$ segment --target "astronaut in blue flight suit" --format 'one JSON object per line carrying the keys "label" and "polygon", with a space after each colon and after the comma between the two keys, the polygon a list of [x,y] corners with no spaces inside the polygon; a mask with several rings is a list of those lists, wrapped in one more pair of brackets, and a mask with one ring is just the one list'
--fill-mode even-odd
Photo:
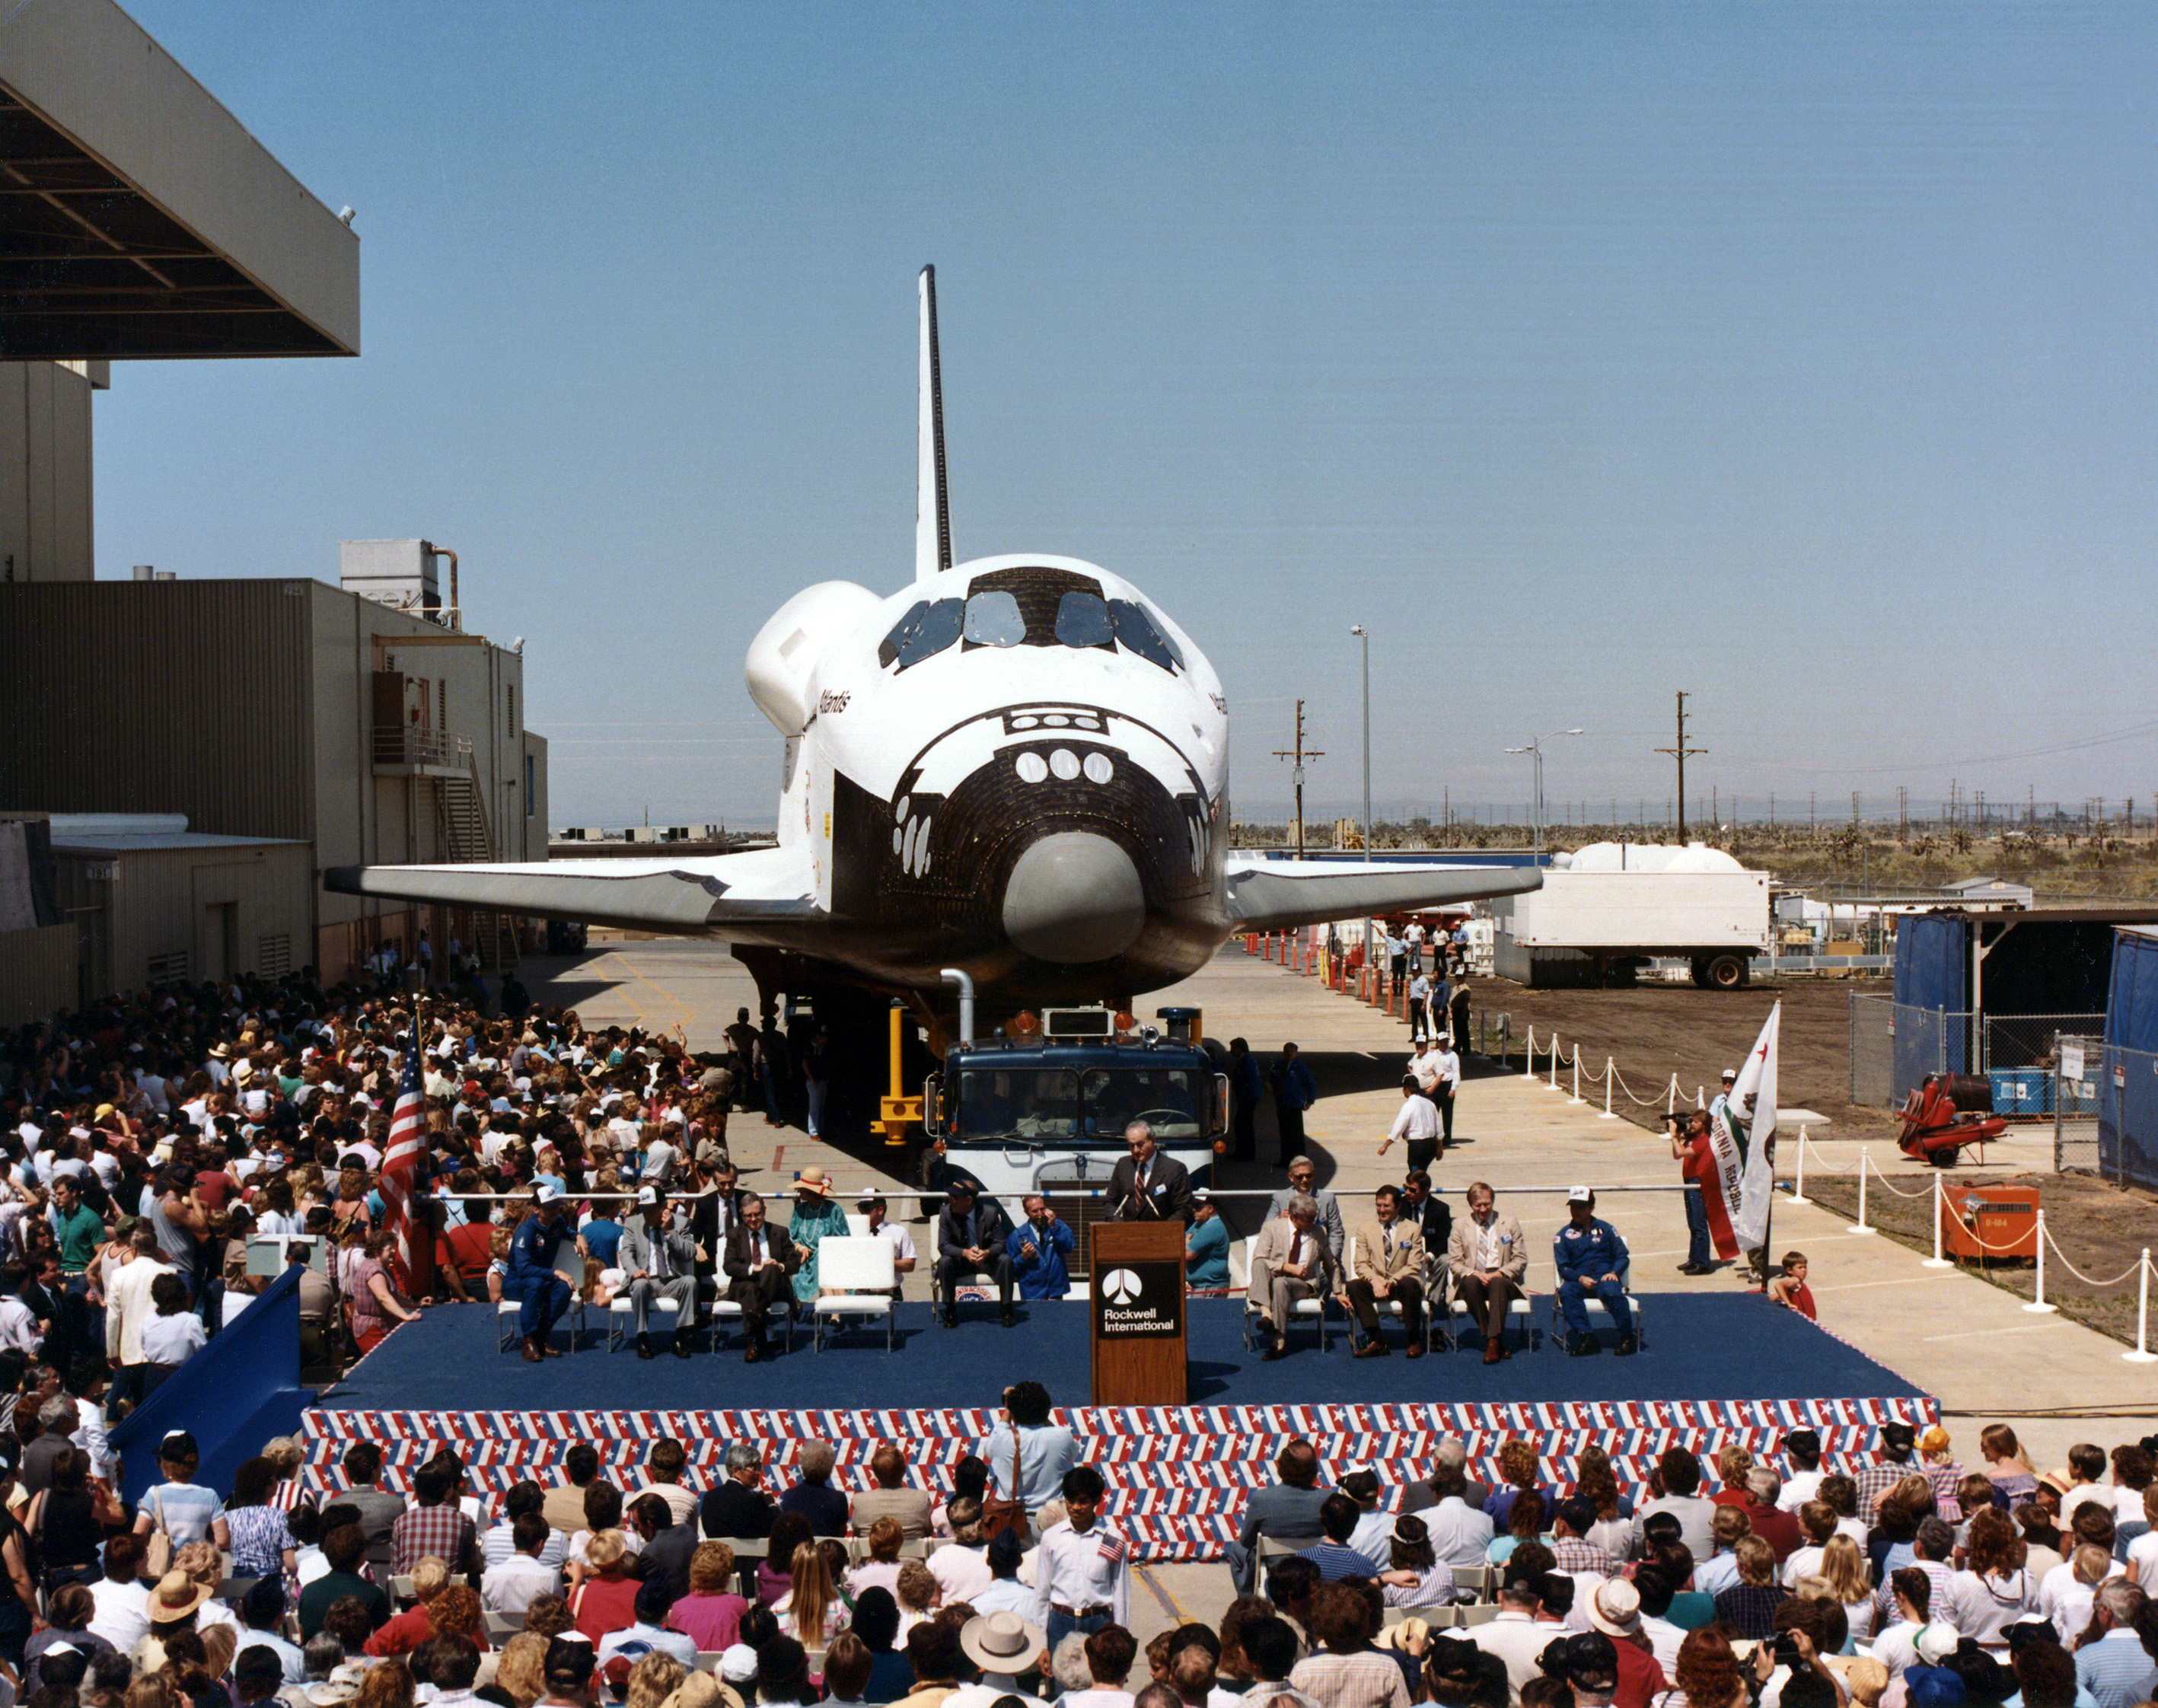
{"label": "astronaut in blue flight suit", "polygon": [[521,1298],[520,1329],[523,1337],[523,1356],[529,1361],[540,1362],[543,1356],[560,1356],[550,1339],[555,1322],[570,1304],[570,1288],[555,1267],[557,1252],[572,1232],[565,1219],[562,1195],[552,1186],[543,1183],[534,1189],[535,1212],[520,1222],[511,1241],[508,1277]]}
{"label": "astronaut in blue flight suit", "polygon": [[1567,1329],[1570,1349],[1573,1356],[1595,1355],[1603,1349],[1588,1322],[1584,1299],[1592,1295],[1603,1303],[1619,1334],[1617,1355],[1629,1356],[1639,1349],[1631,1312],[1620,1279],[1630,1262],[1625,1242],[1609,1223],[1595,1218],[1593,1190],[1578,1184],[1568,1193],[1569,1225],[1560,1230],[1554,1241],[1554,1263],[1558,1279],[1557,1298]]}

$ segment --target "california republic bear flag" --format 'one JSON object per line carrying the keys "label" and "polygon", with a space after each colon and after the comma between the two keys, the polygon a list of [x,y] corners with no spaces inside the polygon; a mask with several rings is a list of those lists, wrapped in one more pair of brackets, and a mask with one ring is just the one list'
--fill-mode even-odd
{"label": "california republic bear flag", "polygon": [[1781,1001],[1773,1007],[1722,1110],[1713,1137],[1719,1184],[1736,1245],[1741,1251],[1758,1248],[1765,1240],[1773,1179],[1773,1140],[1777,1120],[1778,1036]]}

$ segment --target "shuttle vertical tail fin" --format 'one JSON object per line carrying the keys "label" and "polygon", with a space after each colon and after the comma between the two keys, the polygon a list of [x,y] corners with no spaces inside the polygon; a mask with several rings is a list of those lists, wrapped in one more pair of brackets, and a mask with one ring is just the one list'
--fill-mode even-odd
{"label": "shuttle vertical tail fin", "polygon": [[947,482],[933,266],[924,266],[918,277],[920,298],[916,570],[917,582],[930,581],[953,565]]}

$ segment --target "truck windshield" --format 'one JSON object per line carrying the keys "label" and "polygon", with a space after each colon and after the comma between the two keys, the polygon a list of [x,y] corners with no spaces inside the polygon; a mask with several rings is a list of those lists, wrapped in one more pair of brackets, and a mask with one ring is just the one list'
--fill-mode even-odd
{"label": "truck windshield", "polygon": [[1132,1120],[1148,1119],[1158,1141],[1194,1138],[1203,1135],[1201,1091],[1189,1071],[1157,1068],[1131,1069],[1095,1068],[1086,1072],[1082,1085],[1085,1134],[1091,1138],[1116,1139]]}
{"label": "truck windshield", "polygon": [[1077,1075],[1070,1069],[983,1069],[964,1071],[960,1079],[958,1136],[961,1139],[994,1139],[1014,1136],[1032,1138],[1070,1138],[1076,1132],[1079,1102]]}

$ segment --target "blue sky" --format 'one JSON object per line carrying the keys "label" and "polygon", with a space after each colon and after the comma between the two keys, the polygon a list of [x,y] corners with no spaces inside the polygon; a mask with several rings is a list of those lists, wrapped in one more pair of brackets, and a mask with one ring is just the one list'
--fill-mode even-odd
{"label": "blue sky", "polygon": [[1061,551],[1130,574],[1200,640],[1227,684],[1241,810],[1283,811],[1291,703],[1309,701],[1314,813],[1350,808],[1359,788],[1356,622],[1371,627],[1374,792],[1382,809],[1527,799],[1527,737],[1580,725],[1546,760],[1551,797],[1665,799],[1673,689],[1695,693],[1691,787],[1780,813],[1981,787],[1994,799],[2158,797],[2158,724],[2140,647],[2153,608],[2156,10],[2140,5],[599,6],[135,0],[132,13],[328,205],[358,208],[364,332],[359,360],[128,364],[96,404],[99,572],[334,576],[339,538],[424,534],[457,548],[472,626],[527,640],[529,721],[551,737],[556,823],[770,819],[778,745],[741,689],[741,653],[763,618],[803,582],[839,576],[888,591],[911,573],[914,270],[937,263],[956,550]]}

